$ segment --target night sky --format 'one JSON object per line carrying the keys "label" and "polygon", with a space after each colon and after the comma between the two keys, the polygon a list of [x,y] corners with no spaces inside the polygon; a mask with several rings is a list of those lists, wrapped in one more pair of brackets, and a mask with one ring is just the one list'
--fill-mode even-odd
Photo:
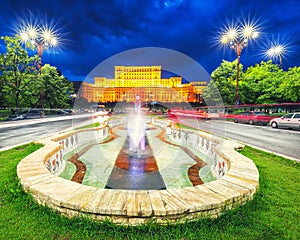
{"label": "night sky", "polygon": [[[258,39],[249,43],[248,47],[243,50],[240,62],[246,67],[267,59],[263,54],[274,41],[286,45],[286,51],[283,55],[283,65],[284,69],[295,66],[299,66],[300,52],[300,0],[252,0],[209,0],[205,1],[197,0],[112,0],[93,1],[67,0],[27,1],[5,0],[1,2],[0,15],[0,36],[14,35],[24,21],[34,23],[46,24],[53,27],[59,33],[60,41],[59,48],[46,50],[43,55],[43,63],[49,63],[57,68],[70,80],[84,80],[97,65],[116,54],[138,48],[150,47],[170,49],[186,55],[201,65],[209,74],[220,65],[223,59],[231,61],[237,57],[230,47],[223,48],[218,45],[217,41],[220,31],[229,24],[240,21],[251,21],[257,25],[262,33]],[[4,53],[4,47],[2,43],[0,50]]]}

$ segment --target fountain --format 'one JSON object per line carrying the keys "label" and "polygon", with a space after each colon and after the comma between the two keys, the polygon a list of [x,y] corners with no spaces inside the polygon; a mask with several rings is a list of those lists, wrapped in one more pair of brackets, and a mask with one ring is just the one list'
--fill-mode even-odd
{"label": "fountain", "polygon": [[[152,124],[157,129],[165,129],[165,136],[172,145],[153,156],[150,144],[144,127],[136,129],[143,129],[143,133],[137,131],[135,137],[126,137],[128,129],[122,125],[118,124],[119,119],[111,119],[116,123],[115,128],[121,133],[125,133],[124,143],[118,152],[116,145],[112,145],[112,141],[106,142],[111,133],[106,126],[83,130],[75,130],[38,141],[45,146],[27,157],[18,164],[17,171],[18,177],[25,191],[29,193],[40,203],[56,210],[69,217],[84,216],[101,221],[110,219],[113,223],[127,225],[136,225],[155,221],[163,224],[184,222],[207,217],[217,217],[227,210],[237,207],[252,199],[258,187],[259,181],[258,171],[253,161],[239,154],[235,149],[244,147],[241,144],[213,136],[207,133],[172,128],[166,120],[160,119],[153,119]],[[87,159],[94,157],[94,162],[102,152],[92,154],[88,151],[104,143],[110,157],[103,163],[98,162],[93,166],[87,165],[86,174],[82,179],[98,173],[99,182],[101,179],[107,184],[101,187],[91,185],[89,186],[58,177],[65,167],[66,163],[64,156],[81,157],[85,154]],[[217,179],[200,184],[201,170],[206,167]],[[212,165],[198,164],[198,156],[187,161],[188,157],[196,149],[200,156],[212,160]],[[186,182],[187,176],[183,178],[175,174],[187,174],[187,168],[192,174],[192,182],[197,185],[180,185]],[[153,148],[157,147],[158,140],[152,140]],[[96,142],[90,140],[93,133],[97,138]],[[176,149],[181,147],[180,154],[176,154]],[[136,112],[135,116],[140,121],[140,115]],[[153,135],[157,136],[157,132],[153,131]],[[173,185],[176,181],[180,184]],[[169,160],[175,156],[175,160]]]}
{"label": "fountain", "polygon": [[139,190],[145,190],[166,189],[164,181],[160,173],[154,156],[153,155],[152,149],[147,139],[146,133],[147,127],[147,119],[143,116],[142,107],[142,103],[139,96],[137,94],[133,112],[132,112],[128,118],[127,129],[127,138],[119,153],[115,162],[114,166],[105,186],[106,189],[116,189]]}
{"label": "fountain", "polygon": [[[139,87],[128,90],[120,90],[120,100],[114,110],[118,110],[106,123],[92,129],[76,129],[58,134],[38,141],[43,147],[21,160],[17,167],[17,175],[24,191],[29,193],[38,203],[45,205],[69,217],[83,216],[100,221],[109,220],[115,224],[134,225],[155,222],[160,224],[181,223],[209,217],[214,218],[233,208],[239,207],[252,199],[259,186],[259,173],[252,160],[240,154],[236,149],[243,148],[242,144],[218,137],[205,132],[181,128],[167,119],[146,116],[142,111],[141,98],[151,103],[154,99],[156,89],[161,91],[161,86],[144,85],[144,93]],[[88,80],[113,67],[117,63],[123,66],[138,61],[138,65],[152,65],[154,62],[168,72],[173,72],[189,81],[200,79],[209,81],[210,75],[194,60],[173,50],[158,48],[139,48],[115,55],[95,68],[86,78]],[[181,105],[187,97],[173,86],[161,94],[172,96],[171,105],[179,101],[181,108],[189,109],[190,106]],[[216,101],[214,92],[214,99],[205,99],[207,106],[222,106],[223,102]],[[136,96],[134,111],[130,115],[126,115],[132,96]],[[78,109],[90,109],[89,103],[78,99]],[[86,168],[76,168],[68,159],[86,164]],[[110,85],[104,84],[106,90],[96,97],[101,99],[101,94],[110,96]],[[68,173],[70,178],[60,177],[69,164],[71,168]],[[80,175],[80,182],[71,181],[75,171]],[[153,74],[151,83],[155,83],[157,79]],[[115,78],[122,83],[122,78]]]}
{"label": "fountain", "polygon": [[146,127],[145,119],[143,117],[141,108],[142,104],[139,96],[136,96],[136,100],[133,113],[129,118],[127,128],[128,128],[129,146],[129,152],[131,153],[135,153],[140,156],[145,150]]}

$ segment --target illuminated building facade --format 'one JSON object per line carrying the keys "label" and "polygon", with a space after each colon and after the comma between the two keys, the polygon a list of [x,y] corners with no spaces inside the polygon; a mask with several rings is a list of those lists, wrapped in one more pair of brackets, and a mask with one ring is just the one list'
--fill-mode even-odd
{"label": "illuminated building facade", "polygon": [[186,84],[182,84],[182,77],[161,78],[161,73],[162,71],[161,66],[114,66],[114,79],[108,79],[104,77],[94,77],[94,84],[83,82],[82,87],[81,96],[91,102],[117,102],[122,101],[131,102],[135,102],[135,98],[138,94],[142,102],[201,102],[201,96],[203,89],[208,84],[205,82],[191,82]]}

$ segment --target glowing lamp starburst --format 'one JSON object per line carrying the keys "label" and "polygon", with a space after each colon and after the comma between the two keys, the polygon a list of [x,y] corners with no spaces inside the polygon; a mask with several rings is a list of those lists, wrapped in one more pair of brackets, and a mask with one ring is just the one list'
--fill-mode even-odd
{"label": "glowing lamp starburst", "polygon": [[42,35],[43,35],[43,37],[44,41],[48,41],[47,42],[51,40],[52,36],[51,32],[50,32],[46,30],[45,30]]}
{"label": "glowing lamp starburst", "polygon": [[246,27],[245,27],[243,31],[243,35],[246,37],[250,37],[251,36],[253,31],[252,27],[248,26]]}
{"label": "glowing lamp starburst", "polygon": [[274,56],[274,48],[271,48],[267,50],[266,54],[270,57]]}
{"label": "glowing lamp starburst", "polygon": [[229,33],[227,34],[229,39],[235,39],[237,35],[237,31],[235,29],[231,29],[227,32]]}
{"label": "glowing lamp starburst", "polygon": [[29,39],[29,37],[27,33],[25,32],[21,32],[20,35],[21,39],[23,42],[27,42]]}
{"label": "glowing lamp starburst", "polygon": [[50,41],[50,44],[53,46],[57,46],[58,45],[58,41],[57,38],[53,37],[52,37]]}
{"label": "glowing lamp starburst", "polygon": [[283,45],[275,45],[277,46],[272,46],[271,48],[266,51],[268,52],[266,52],[269,57],[276,57],[283,54],[285,51],[285,49]]}
{"label": "glowing lamp starburst", "polygon": [[254,31],[252,34],[252,38],[254,39],[258,37],[259,36],[259,32],[258,31]]}
{"label": "glowing lamp starburst", "polygon": [[284,50],[283,46],[279,45],[275,47],[274,52],[277,54],[281,54],[283,51]]}
{"label": "glowing lamp starburst", "polygon": [[227,35],[223,35],[221,38],[221,43],[224,44],[228,43],[229,40]]}
{"label": "glowing lamp starburst", "polygon": [[24,43],[29,42],[33,45],[40,46],[41,48],[41,46],[45,49],[49,47],[55,47],[58,45],[59,41],[57,34],[54,33],[53,29],[50,28],[46,26],[42,26],[41,28],[36,27],[35,25],[30,24],[27,26],[23,27],[21,31],[19,31],[19,35],[21,39]]}
{"label": "glowing lamp starburst", "polygon": [[30,27],[28,31],[28,35],[31,39],[35,39],[37,35],[37,33],[36,29],[35,29],[31,27]]}
{"label": "glowing lamp starburst", "polygon": [[251,41],[259,37],[260,31],[259,22],[249,18],[244,18],[241,15],[241,19],[237,19],[236,21],[228,22],[223,27],[222,31],[218,33],[217,38],[218,36],[218,44],[224,47],[228,46],[235,51],[237,57],[236,76],[236,104],[239,104],[239,93],[238,95],[239,87],[239,66],[242,52],[244,48],[246,48]]}
{"label": "glowing lamp starburst", "polygon": [[[40,74],[42,77],[42,57],[44,50],[48,49],[51,47],[57,47],[61,41],[60,37],[61,35],[59,30],[54,30],[55,26],[54,22],[47,23],[47,21],[43,21],[43,19],[35,19],[30,17],[29,21],[24,20],[26,19],[21,19],[20,22],[21,23],[16,30],[17,34],[19,35],[20,39],[24,44],[26,48],[28,47],[37,51],[38,57],[37,66]],[[40,107],[43,115],[43,90],[41,86],[40,91]]]}

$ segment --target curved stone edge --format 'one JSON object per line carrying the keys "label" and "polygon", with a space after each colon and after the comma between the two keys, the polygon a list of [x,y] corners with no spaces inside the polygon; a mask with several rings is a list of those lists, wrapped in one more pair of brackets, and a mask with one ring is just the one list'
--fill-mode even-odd
{"label": "curved stone edge", "polygon": [[[50,173],[46,168],[45,164],[50,157],[63,147],[55,141],[64,137],[61,135],[36,142],[44,145],[42,148],[24,158],[17,166],[17,174],[20,182],[24,190],[32,195],[35,200],[40,204],[45,205],[69,217],[82,216],[90,217],[96,220],[109,220],[116,224],[131,225],[143,224],[154,221],[161,224],[172,223],[177,223],[211,217],[217,217],[226,211],[239,206],[252,199],[259,186],[259,174],[255,165],[252,160],[238,153],[235,149],[245,147],[241,144],[227,140],[223,140],[219,147],[215,149],[229,164],[229,169],[226,175],[215,181],[194,187],[189,187],[178,189],[156,190],[142,190],[138,191],[132,190],[119,190],[103,189],[79,184],[56,176]],[[214,139],[218,142],[217,137],[205,133],[210,140]],[[74,134],[79,131],[72,131],[65,134]]]}

